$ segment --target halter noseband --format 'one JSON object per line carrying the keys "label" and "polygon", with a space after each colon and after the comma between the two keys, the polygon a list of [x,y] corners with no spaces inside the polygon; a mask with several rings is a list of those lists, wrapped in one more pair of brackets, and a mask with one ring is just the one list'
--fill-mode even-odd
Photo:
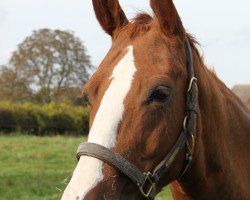
{"label": "halter noseband", "polygon": [[98,144],[90,143],[85,142],[80,144],[77,150],[76,158],[79,160],[81,156],[88,156],[96,158],[110,165],[128,176],[131,180],[137,184],[143,196],[148,199],[154,199],[156,194],[156,185],[159,181],[163,174],[166,173],[169,168],[175,159],[182,148],[186,145],[187,149],[184,168],[177,179],[184,175],[188,168],[192,160],[193,149],[195,141],[194,138],[196,123],[196,119],[198,104],[198,93],[197,80],[194,75],[194,71],[193,60],[192,52],[189,40],[187,38],[184,42],[187,61],[188,77],[189,82],[187,91],[186,96],[185,117],[183,123],[183,129],[180,134],[180,135],[175,144],[169,152],[165,157],[156,167],[152,172],[143,173],[134,165],[120,155],[110,149],[107,148]]}

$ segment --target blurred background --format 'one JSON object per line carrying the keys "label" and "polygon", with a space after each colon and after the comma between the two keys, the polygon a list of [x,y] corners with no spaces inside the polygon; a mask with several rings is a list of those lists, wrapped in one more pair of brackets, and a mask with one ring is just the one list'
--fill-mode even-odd
{"label": "blurred background", "polygon": [[[29,0],[0,0],[0,199],[59,199],[63,190],[69,179],[76,163],[74,156],[74,152],[78,144],[85,139],[88,132],[88,111],[81,96],[82,87],[97,68],[110,47],[111,43],[110,37],[101,30],[93,12],[91,0],[52,0],[35,1]],[[200,44],[200,51],[204,56],[205,62],[209,68],[215,71],[220,79],[231,89],[250,107],[250,61],[249,57],[250,49],[250,1],[214,0],[207,1],[193,0],[186,1],[174,0],[175,4],[187,31],[195,36]],[[119,0],[129,19],[131,19],[139,12],[143,11],[152,14],[148,1]],[[167,199],[172,199],[167,189],[156,198],[161,199],[167,195]]]}

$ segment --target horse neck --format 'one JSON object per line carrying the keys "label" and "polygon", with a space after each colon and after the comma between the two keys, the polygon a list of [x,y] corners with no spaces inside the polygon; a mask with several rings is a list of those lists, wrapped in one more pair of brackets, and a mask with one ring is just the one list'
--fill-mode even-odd
{"label": "horse neck", "polygon": [[241,199],[245,199],[250,196],[248,187],[250,183],[250,169],[249,152],[248,148],[250,144],[250,115],[249,111],[237,97],[218,79],[216,75],[205,67],[202,60],[195,48],[194,54],[194,58],[196,69],[196,76],[198,77],[199,99],[199,112],[197,118],[196,145],[193,164],[185,176],[180,181],[187,193],[194,199]]}

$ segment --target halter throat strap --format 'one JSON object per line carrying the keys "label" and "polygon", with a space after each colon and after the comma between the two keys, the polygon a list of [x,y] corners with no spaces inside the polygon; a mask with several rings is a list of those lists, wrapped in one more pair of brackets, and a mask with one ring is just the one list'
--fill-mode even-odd
{"label": "halter throat strap", "polygon": [[98,144],[90,143],[81,143],[78,148],[76,156],[79,161],[81,156],[88,156],[96,158],[110,165],[126,175],[134,182],[138,185],[140,191],[145,198],[150,199],[154,199],[156,194],[156,186],[161,178],[167,171],[174,161],[178,155],[181,149],[186,146],[187,152],[185,158],[185,163],[182,171],[177,179],[184,175],[191,163],[194,145],[194,137],[196,125],[196,118],[198,106],[198,93],[197,80],[194,75],[194,71],[192,51],[189,40],[187,38],[184,42],[187,62],[188,80],[189,80],[188,85],[186,96],[185,117],[183,123],[183,129],[180,134],[175,144],[168,153],[163,159],[155,168],[152,172],[143,172],[123,157],[112,150]]}

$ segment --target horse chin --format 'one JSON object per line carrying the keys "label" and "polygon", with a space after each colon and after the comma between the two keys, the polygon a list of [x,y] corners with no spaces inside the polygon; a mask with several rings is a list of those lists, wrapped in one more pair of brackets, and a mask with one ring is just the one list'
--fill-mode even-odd
{"label": "horse chin", "polygon": [[140,192],[139,193],[139,189],[138,187],[133,184],[135,183],[127,182],[129,183],[125,184],[121,191],[119,198],[116,199],[123,200],[140,200],[144,199]]}
{"label": "horse chin", "polygon": [[139,189],[133,182],[129,181],[124,182],[126,183],[120,184],[119,183],[120,187],[121,188],[117,188],[116,192],[117,193],[110,196],[107,195],[106,197],[108,197],[105,199],[112,200],[142,200],[144,199],[140,192],[139,193]]}
{"label": "horse chin", "polygon": [[140,192],[138,187],[131,181],[126,178],[127,179],[120,181],[122,182],[117,182],[105,181],[101,182],[101,183],[90,191],[83,199],[86,200],[98,200],[102,199],[107,200],[140,200],[144,199]]}

